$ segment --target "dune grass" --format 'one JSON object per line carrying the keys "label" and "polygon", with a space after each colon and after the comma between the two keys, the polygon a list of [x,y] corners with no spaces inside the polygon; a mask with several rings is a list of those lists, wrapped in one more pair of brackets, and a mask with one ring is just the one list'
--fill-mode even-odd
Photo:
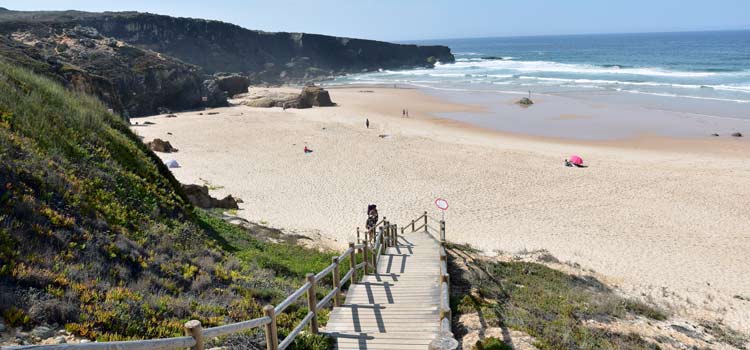
{"label": "dune grass", "polygon": [[[474,274],[453,268],[451,280],[454,285],[451,301],[454,314],[479,313],[490,327],[505,327],[526,333],[535,338],[538,349],[659,349],[658,345],[649,342],[634,334],[622,334],[585,325],[585,321],[592,320],[605,323],[615,319],[638,315],[656,320],[666,319],[664,312],[648,305],[619,297],[597,279],[572,276],[537,263],[521,262],[499,262],[477,260],[472,264],[488,274]],[[450,248],[461,250],[460,246]]]}
{"label": "dune grass", "polygon": [[[214,213],[193,208],[187,201],[178,183],[159,158],[147,149],[124,121],[113,115],[95,98],[67,90],[57,83],[5,62],[0,58],[0,222],[0,313],[10,326],[30,328],[38,324],[58,324],[81,336],[101,340],[114,340],[176,336],[183,334],[182,323],[196,318],[208,327],[261,316],[261,305],[278,302],[301,285],[305,273],[318,271],[330,264],[333,254],[286,243],[272,243],[256,238],[254,232],[228,224]],[[301,302],[281,316],[283,334],[305,314]],[[323,340],[308,337],[312,343]]]}

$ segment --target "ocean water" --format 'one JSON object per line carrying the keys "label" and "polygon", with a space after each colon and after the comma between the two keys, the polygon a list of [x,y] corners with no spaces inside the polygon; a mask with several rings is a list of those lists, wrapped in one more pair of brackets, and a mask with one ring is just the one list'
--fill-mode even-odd
{"label": "ocean water", "polygon": [[719,31],[713,32],[626,34],[520,37],[439,40],[414,42],[418,44],[439,44],[449,46],[456,57],[456,62],[451,64],[439,64],[433,69],[421,69],[394,71],[387,70],[344,76],[335,80],[333,84],[407,84],[439,90],[476,91],[498,91],[516,93],[577,94],[591,92],[611,92],[710,101],[742,105],[750,104],[750,31]]}

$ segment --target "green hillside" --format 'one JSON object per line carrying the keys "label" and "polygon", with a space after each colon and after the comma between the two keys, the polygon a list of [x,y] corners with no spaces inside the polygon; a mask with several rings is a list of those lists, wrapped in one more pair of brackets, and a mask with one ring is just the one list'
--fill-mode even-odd
{"label": "green hillside", "polygon": [[[253,238],[252,233],[225,223],[213,213],[195,209],[185,199],[176,180],[155,155],[150,152],[122,120],[108,113],[105,107],[95,98],[68,91],[57,83],[0,60],[0,212],[0,311],[6,324],[28,328],[41,323],[65,325],[68,330],[86,337],[102,340],[180,336],[185,320],[198,319],[208,326],[260,316],[261,304],[280,301],[288,292],[301,285],[304,273],[322,269],[329,263],[331,255],[289,244],[272,244]],[[289,324],[295,316],[285,317]]]}

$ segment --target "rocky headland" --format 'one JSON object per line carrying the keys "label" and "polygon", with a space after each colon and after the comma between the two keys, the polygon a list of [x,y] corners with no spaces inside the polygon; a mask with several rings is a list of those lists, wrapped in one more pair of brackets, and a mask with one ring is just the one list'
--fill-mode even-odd
{"label": "rocky headland", "polygon": [[[250,85],[306,84],[344,74],[385,69],[432,67],[438,62],[451,62],[455,60],[448,47],[392,44],[384,42],[301,33],[271,33],[246,29],[229,23],[191,18],[180,18],[137,12],[116,12],[94,13],[74,11],[43,11],[29,12],[0,9],[0,57],[57,80],[72,89],[97,96],[116,113],[128,118],[175,111],[227,105],[227,97],[247,92]],[[318,105],[312,100],[304,100],[301,105]]]}

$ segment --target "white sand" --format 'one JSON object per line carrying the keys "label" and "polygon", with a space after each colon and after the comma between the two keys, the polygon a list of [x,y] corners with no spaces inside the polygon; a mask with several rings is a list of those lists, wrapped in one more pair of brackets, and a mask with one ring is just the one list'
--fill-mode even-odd
{"label": "white sand", "polygon": [[[343,245],[355,238],[355,227],[364,225],[367,204],[377,203],[381,214],[402,226],[427,209],[434,218],[440,216],[432,201],[441,196],[451,203],[446,215],[448,240],[470,243],[488,252],[546,249],[561,260],[575,262],[604,275],[608,282],[629,293],[671,303],[678,313],[724,319],[729,325],[750,333],[750,303],[733,297],[738,295],[750,297],[750,142],[724,139],[690,140],[646,139],[616,142],[565,142],[479,131],[453,122],[432,120],[427,113],[470,110],[474,107],[451,105],[409,89],[332,89],[332,98],[341,106],[303,110],[260,109],[240,107],[214,109],[219,115],[200,115],[196,112],[178,114],[179,118],[168,119],[158,116],[133,121],[152,120],[156,125],[133,128],[148,141],[157,137],[170,141],[181,152],[173,154],[158,154],[164,159],[176,159],[183,167],[172,171],[182,183],[202,183],[201,178],[223,188],[213,192],[217,197],[232,193],[244,200],[239,216],[300,234],[327,236]],[[582,156],[591,166],[586,169],[565,168],[562,160],[574,152]],[[412,119],[400,118],[403,107],[409,108]],[[364,129],[365,117],[370,118],[371,130]],[[315,151],[304,155],[304,144]]]}

